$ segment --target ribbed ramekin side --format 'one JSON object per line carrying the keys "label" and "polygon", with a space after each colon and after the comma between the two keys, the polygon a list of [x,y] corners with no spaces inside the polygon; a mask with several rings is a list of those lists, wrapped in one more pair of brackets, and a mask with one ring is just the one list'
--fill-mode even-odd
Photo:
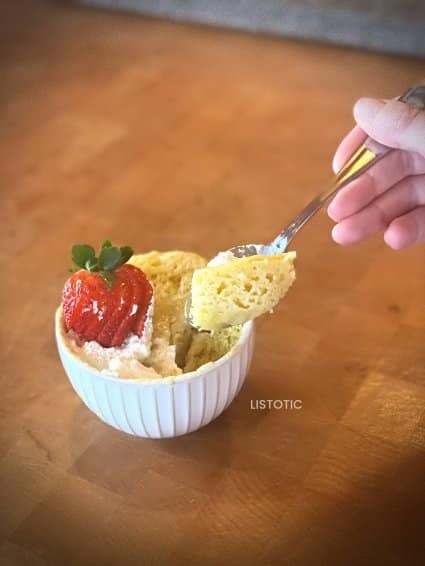
{"label": "ribbed ramekin side", "polygon": [[74,389],[88,408],[94,412],[101,420],[117,429],[137,436],[153,438],[174,437],[194,431],[206,425],[221,414],[230,404],[239,392],[245,380],[252,356],[254,343],[253,329],[249,336],[231,356],[222,363],[205,368],[205,372],[170,384],[155,382],[139,382],[111,379],[83,364],[58,340],[58,347],[61,361]]}

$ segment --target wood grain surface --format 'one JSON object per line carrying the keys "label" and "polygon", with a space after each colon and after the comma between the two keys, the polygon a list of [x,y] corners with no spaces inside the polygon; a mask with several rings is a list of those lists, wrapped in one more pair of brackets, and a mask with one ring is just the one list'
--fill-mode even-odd
{"label": "wood grain surface", "polygon": [[[345,250],[330,241],[331,223],[323,212],[297,238],[298,280],[276,313],[259,320],[255,358],[245,387],[228,410],[208,427],[185,437],[161,441],[133,438],[102,424],[76,397],[59,362],[53,336],[53,315],[68,268],[70,244],[85,241],[96,244],[106,237],[139,250],[189,249],[209,256],[236,243],[266,241],[327,182],[334,148],[352,123],[351,106],[359,95],[395,96],[424,73],[424,61],[166,22],[89,9],[62,2],[7,2],[0,5],[1,122],[1,309],[0,564],[19,566],[186,564],[331,565],[420,565],[424,558],[425,449],[424,312],[425,247],[396,252],[387,249],[379,237]],[[301,410],[251,410],[251,401],[301,399]]]}

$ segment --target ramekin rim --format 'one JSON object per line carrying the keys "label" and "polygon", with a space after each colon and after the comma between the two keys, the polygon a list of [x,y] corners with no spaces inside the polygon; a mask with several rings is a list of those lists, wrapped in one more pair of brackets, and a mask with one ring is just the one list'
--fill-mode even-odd
{"label": "ramekin rim", "polygon": [[253,333],[254,329],[254,321],[248,321],[243,325],[240,337],[234,346],[224,355],[217,360],[205,364],[196,370],[184,373],[174,376],[168,376],[160,378],[154,378],[150,379],[146,378],[141,379],[133,378],[122,378],[106,371],[101,371],[82,360],[69,348],[63,339],[60,325],[62,324],[61,313],[60,305],[55,312],[55,335],[58,349],[62,346],[68,355],[78,364],[82,366],[99,378],[123,384],[128,383],[144,386],[170,386],[177,382],[191,381],[197,378],[205,377],[211,372],[231,361],[248,341]]}

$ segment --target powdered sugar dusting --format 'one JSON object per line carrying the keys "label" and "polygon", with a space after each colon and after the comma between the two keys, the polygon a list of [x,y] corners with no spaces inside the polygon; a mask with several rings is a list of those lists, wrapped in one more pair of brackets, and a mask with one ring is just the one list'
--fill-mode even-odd
{"label": "powdered sugar dusting", "polygon": [[132,333],[128,336],[120,347],[114,347],[106,348],[94,341],[81,342],[76,334],[72,330],[67,333],[67,336],[70,340],[70,347],[79,357],[97,369],[103,372],[113,374],[123,378],[131,379],[135,379],[143,377],[161,377],[154,369],[143,364],[149,357],[151,353],[152,338],[153,330],[153,316],[154,302],[153,298],[147,312],[145,324],[142,336],[140,337]]}

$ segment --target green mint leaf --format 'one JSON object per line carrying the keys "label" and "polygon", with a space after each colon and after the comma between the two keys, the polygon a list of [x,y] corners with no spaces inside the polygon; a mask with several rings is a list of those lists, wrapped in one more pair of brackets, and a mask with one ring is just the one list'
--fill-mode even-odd
{"label": "green mint leaf", "polygon": [[127,262],[133,254],[134,253],[132,248],[129,246],[123,246],[125,247],[120,247],[121,255],[121,264],[123,264]]}
{"label": "green mint leaf", "polygon": [[102,249],[105,248],[113,247],[112,246],[112,244],[110,240],[105,240],[102,245]]}
{"label": "green mint leaf", "polygon": [[113,285],[115,281],[115,276],[113,272],[107,271],[100,271],[100,274],[104,280],[108,289],[110,289]]}
{"label": "green mint leaf", "polygon": [[84,268],[87,261],[95,257],[95,251],[93,247],[89,245],[83,244],[78,245],[72,245],[72,259],[75,264],[80,267]]}
{"label": "green mint leaf", "polygon": [[112,271],[121,264],[121,252],[119,248],[113,246],[109,247],[103,248],[99,256],[99,266],[102,271]]}
{"label": "green mint leaf", "polygon": [[71,273],[75,273],[80,270],[78,269],[80,268],[75,267],[73,267],[69,269],[69,272]]}

